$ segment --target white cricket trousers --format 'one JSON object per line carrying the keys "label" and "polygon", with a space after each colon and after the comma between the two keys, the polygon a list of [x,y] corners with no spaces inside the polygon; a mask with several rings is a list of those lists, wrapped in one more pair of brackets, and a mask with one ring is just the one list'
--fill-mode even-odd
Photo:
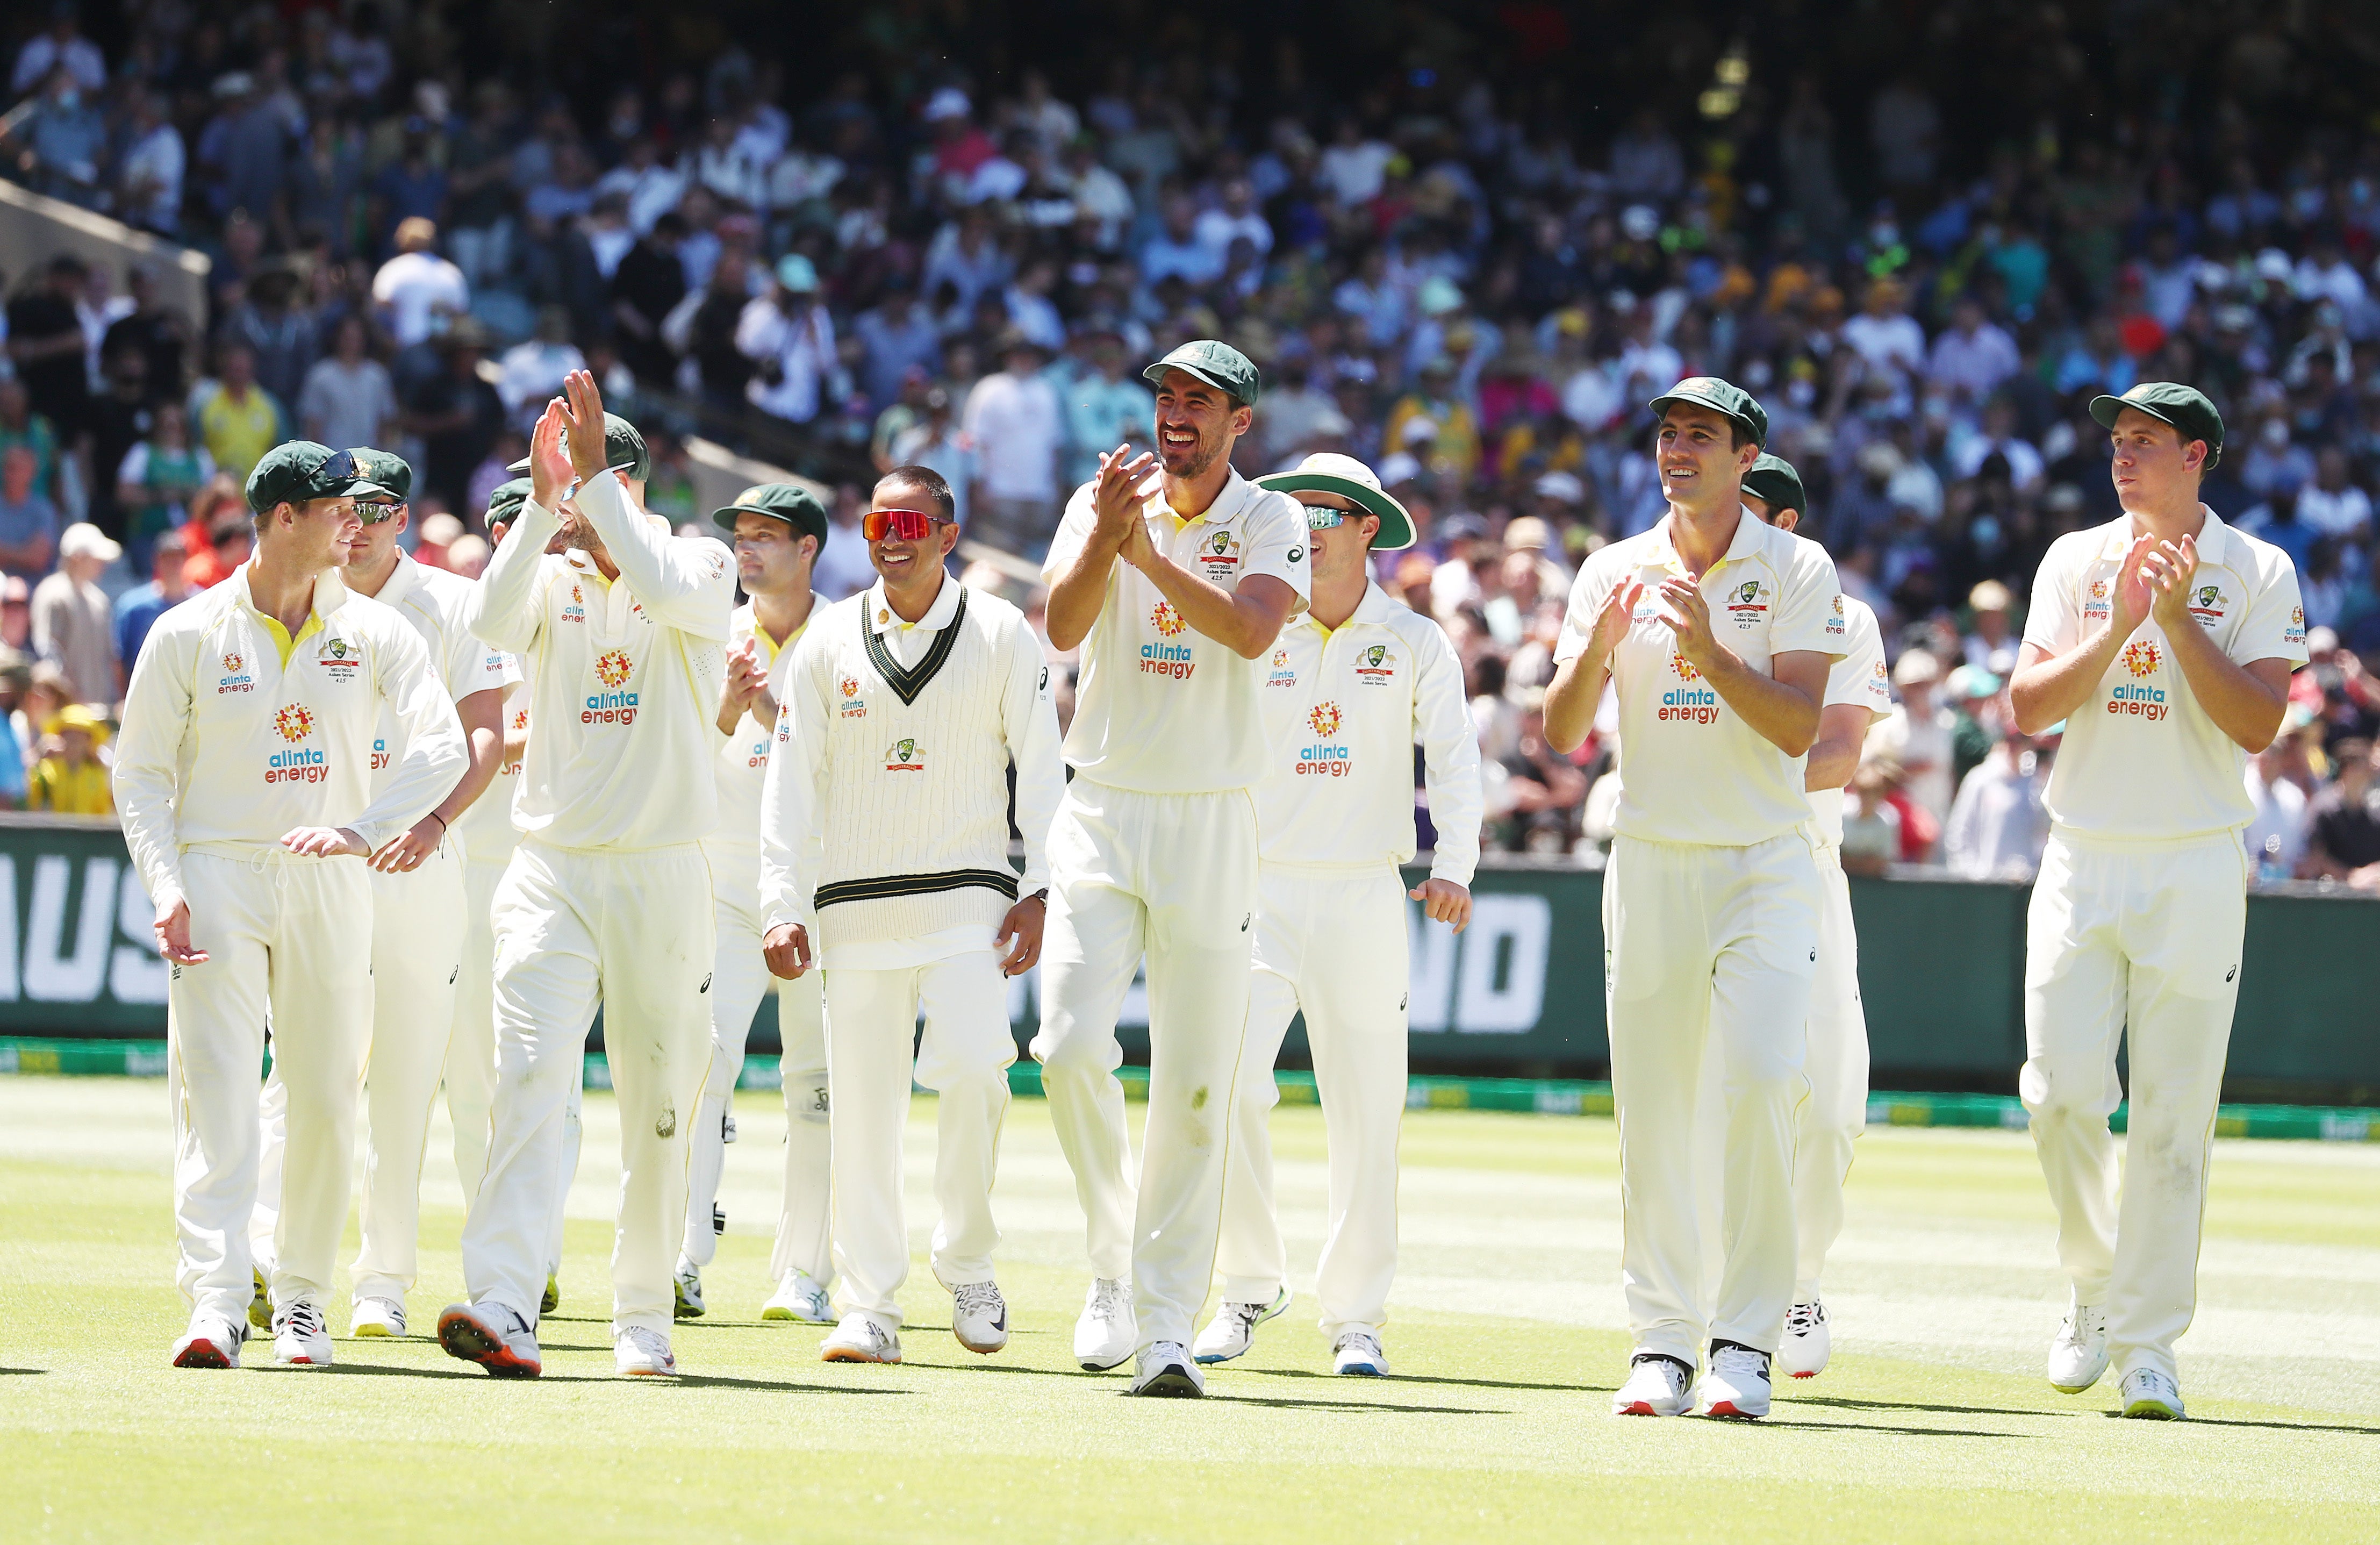
{"label": "white cricket trousers", "polygon": [[[707,1265],[715,1258],[718,1233],[713,1215],[723,1171],[725,1145],[735,1137],[733,1097],[745,1061],[748,1034],[771,980],[762,952],[756,866],[747,888],[726,873],[721,857],[713,854],[717,947],[710,997],[712,1055],[690,1141],[688,1198],[681,1251],[696,1266]],[[775,998],[788,1122],[777,1250],[787,1259],[772,1281],[797,1268],[823,1282],[830,1277],[827,1241],[830,1210],[825,1033],[822,991],[817,972],[779,984]]]}
{"label": "white cricket trousers", "polygon": [[170,970],[168,1088],[176,1142],[175,1210],[179,1249],[178,1286],[194,1306],[239,1321],[253,1293],[249,1227],[257,1202],[261,1127],[260,1080],[268,1016],[273,1028],[276,1071],[287,1088],[286,1162],[268,1268],[273,1303],[327,1298],[349,1199],[358,1093],[370,1032],[372,996],[366,938],[373,906],[366,866],[359,858],[297,858],[275,847],[238,856],[185,849],[182,865],[194,947],[211,958]]}
{"label": "white cricket trousers", "polygon": [[[1804,1028],[1815,969],[1821,891],[1809,837],[1799,830],[1750,846],[1688,845],[1615,837],[1604,881],[1608,1018],[1621,1151],[1624,1287],[1635,1350],[1700,1366],[1706,1340],[1726,1340],[1773,1354],[1791,1299],[1796,1265],[1793,1179],[1797,1115],[1803,1096]],[[1706,1318],[1703,1220],[1696,1177],[1697,1112],[1706,1056],[1720,1059],[1723,1100],[1718,1274],[1714,1313]]]}
{"label": "white cricket trousers", "polygon": [[493,963],[495,948],[492,923],[493,897],[510,862],[508,855],[489,862],[471,856],[464,866],[466,916],[450,1039],[443,1074],[455,1166],[467,1203],[475,1197],[485,1170],[495,1080]]}
{"label": "white cricket trousers", "polygon": [[[2058,1221],[2058,1251],[2079,1304],[2107,1308],[2109,1351],[2119,1376],[2145,1367],[2178,1379],[2173,1346],[2192,1321],[2208,1158],[2235,1006],[2245,918],[2246,860],[2236,832],[2160,845],[2101,845],[2055,827],[2030,901],[2025,973],[2026,1059],[2019,1087]],[[2128,1043],[2131,1093],[2122,1181],[2107,1119],[2123,1095],[2114,1067],[2119,1037]]]}
{"label": "white cricket trousers", "polygon": [[899,969],[825,969],[824,985],[832,1108],[832,1234],[839,1310],[865,1312],[890,1330],[902,1322],[896,1296],[908,1272],[910,1254],[904,1208],[904,1139],[913,1082],[939,1094],[934,1188],[939,1212],[929,1251],[932,1271],[946,1287],[992,1280],[998,1234],[990,1205],[1001,1126],[1011,1098],[1006,1073],[1016,1052],[997,956],[987,948]]}
{"label": "white cricket trousers", "polygon": [[[452,1010],[465,929],[464,862],[457,844],[443,844],[418,870],[398,875],[367,870],[373,898],[370,964],[373,996],[372,1031],[365,1066],[364,1184],[360,1212],[361,1244],[352,1274],[353,1298],[381,1297],[402,1304],[416,1277],[420,1178],[430,1124],[451,1038]],[[277,1062],[264,1089],[259,1201],[250,1235],[256,1257],[268,1261],[284,1166],[286,1096]]]}
{"label": "white cricket trousers", "polygon": [[[1050,829],[1051,903],[1043,955],[1041,1027],[1032,1043],[1062,1149],[1075,1174],[1097,1276],[1132,1279],[1140,1349],[1162,1340],[1188,1344],[1213,1272],[1232,1104],[1247,1011],[1258,846],[1253,802],[1245,790],[1164,796],[1122,790],[1078,778],[1070,784]],[[1139,1187],[1134,1187],[1114,1027],[1123,997],[1145,954],[1150,1024],[1151,1072]]]}
{"label": "white cricket trousers", "polygon": [[1262,863],[1246,1035],[1228,1159],[1217,1267],[1227,1302],[1269,1303],[1285,1283],[1285,1252],[1275,1211],[1268,1119],[1279,1098],[1272,1069],[1293,1016],[1302,1010],[1328,1137],[1329,1221],[1317,1279],[1322,1333],[1330,1342],[1351,1329],[1377,1333],[1385,1321],[1397,1250],[1398,1143],[1407,1084],[1408,933],[1405,890],[1398,870],[1293,866]]}
{"label": "white cricket trousers", "polygon": [[637,1325],[666,1332],[672,1321],[674,1254],[685,1223],[687,1126],[698,1101],[710,1051],[708,989],[716,954],[709,866],[695,844],[632,851],[564,849],[525,839],[516,850],[494,903],[497,1077],[488,1168],[462,1234],[463,1271],[472,1302],[502,1304],[535,1323],[549,1266],[548,1253],[565,1185],[565,1109],[582,1074],[585,1037],[598,1001],[603,1005],[607,1058],[618,1103],[624,1171],[613,1259],[614,1334]]}

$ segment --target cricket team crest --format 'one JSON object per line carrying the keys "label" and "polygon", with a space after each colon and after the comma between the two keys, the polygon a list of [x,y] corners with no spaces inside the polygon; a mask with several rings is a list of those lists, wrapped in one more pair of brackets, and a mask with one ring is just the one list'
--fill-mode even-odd
{"label": "cricket team crest", "polygon": [[1747,630],[1761,623],[1769,608],[1766,597],[1769,592],[1769,586],[1755,578],[1729,590],[1726,610],[1730,620],[1742,630]]}
{"label": "cricket team crest", "polygon": [[905,737],[892,744],[885,752],[885,767],[888,772],[924,771],[924,752],[914,737]]}
{"label": "cricket team crest", "polygon": [[1357,684],[1367,687],[1385,687],[1393,680],[1398,657],[1387,645],[1374,644],[1360,650],[1357,654],[1354,673]]}
{"label": "cricket team crest", "polygon": [[1220,582],[1232,578],[1240,562],[1239,541],[1235,533],[1228,528],[1213,531],[1211,535],[1202,538],[1196,548],[1196,556],[1205,577],[1211,581]]}
{"label": "cricket team crest", "polygon": [[616,687],[625,685],[633,673],[633,661],[625,651],[614,650],[604,652],[597,660],[595,669],[599,678],[606,687]]}
{"label": "cricket team crest", "polygon": [[2199,586],[2192,595],[2189,610],[2204,627],[2211,630],[2220,625],[2226,614],[2225,600],[2220,585],[2210,583]]}
{"label": "cricket team crest", "polygon": [[317,665],[334,682],[342,684],[352,681],[359,675],[363,653],[360,647],[339,636],[325,637],[318,651]]}

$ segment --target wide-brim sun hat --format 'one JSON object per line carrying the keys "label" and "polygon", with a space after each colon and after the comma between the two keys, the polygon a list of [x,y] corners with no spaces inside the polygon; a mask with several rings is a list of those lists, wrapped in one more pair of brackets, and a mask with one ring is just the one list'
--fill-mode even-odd
{"label": "wide-brim sun hat", "polygon": [[1397,551],[1413,546],[1416,539],[1416,531],[1406,507],[1385,492],[1373,469],[1354,457],[1336,453],[1318,453],[1308,456],[1296,468],[1255,479],[1260,488],[1293,494],[1307,492],[1329,493],[1353,501],[1363,510],[1378,517],[1381,523],[1372,544],[1373,551]]}

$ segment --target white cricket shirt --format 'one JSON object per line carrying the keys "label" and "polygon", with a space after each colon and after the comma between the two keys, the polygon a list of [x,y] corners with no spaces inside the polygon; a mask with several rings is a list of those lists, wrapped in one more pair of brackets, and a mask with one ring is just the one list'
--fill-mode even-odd
{"label": "white cricket shirt", "polygon": [[[468,760],[460,724],[419,636],[394,609],[348,591],[334,570],[315,580],[313,611],[294,638],[251,602],[251,565],[162,614],[144,646],[129,684],[113,777],[127,844],[155,904],[183,895],[178,855],[193,846],[241,856],[276,847],[284,833],[306,826],[346,826],[374,848],[413,824],[450,792]],[[371,748],[384,703],[404,735],[405,750],[375,796]]]}
{"label": "white cricket shirt", "polygon": [[[1747,846],[1779,836],[1811,818],[1800,758],[1790,757],[1743,722],[1679,652],[1657,590],[1663,579],[1690,572],[1670,541],[1670,516],[1652,529],[1598,550],[1581,567],[1555,654],[1557,663],[1584,655],[1597,614],[1616,587],[1638,580],[1646,587],[1609,664],[1618,703],[1621,797],[1614,818],[1618,833],[1653,842]],[[1778,529],[1743,511],[1728,551],[1698,581],[1718,640],[1756,671],[1769,674],[1775,654],[1812,651],[1836,661],[1845,653],[1848,623],[1833,607],[1840,590],[1832,562],[1818,544]]]}
{"label": "white cricket shirt", "polygon": [[[463,835],[466,858],[473,863],[506,863],[518,842],[519,833],[513,823],[513,808],[522,765],[520,759],[503,760],[489,785],[458,820],[455,830]],[[518,660],[508,651],[501,651],[516,675],[516,682],[508,689],[502,723],[506,742],[524,742],[528,721],[529,691]]]}
{"label": "white cricket shirt", "polygon": [[[2044,799],[2056,824],[2100,840],[2163,841],[2213,833],[2245,826],[2255,811],[2244,789],[2245,752],[2198,705],[2159,625],[2151,617],[2127,639],[2084,706],[2070,716]],[[2295,668],[2308,660],[2303,613],[2295,569],[2284,551],[2228,526],[2204,505],[2204,523],[2196,539],[2198,564],[2189,600],[2190,614],[2227,657],[2238,663],[2280,658]],[[2117,574],[2137,529],[2131,516],[2059,538],[2046,553],[2033,589],[2023,639],[2056,657],[2110,622]]]}
{"label": "white cricket shirt", "polygon": [[[473,593],[472,582],[444,570],[428,567],[400,551],[395,568],[374,599],[397,612],[420,636],[428,651],[432,671],[451,701],[457,704],[475,692],[492,689],[501,692],[520,676],[509,655],[472,635],[464,622]],[[372,757],[372,793],[375,797],[384,790],[406,747],[403,727],[391,706],[384,704],[376,731]],[[492,783],[455,822],[459,829],[471,809],[510,791]],[[468,855],[469,838],[457,833],[460,844]]]}
{"label": "white cricket shirt", "polygon": [[1438,833],[1431,876],[1468,887],[1477,865],[1483,804],[1477,741],[1469,715],[1461,664],[1439,627],[1368,582],[1359,606],[1338,629],[1326,629],[1307,613],[1287,624],[1267,667],[1261,700],[1271,741],[1270,765],[1255,790],[1262,862],[1374,869],[1410,861],[1416,848],[1413,780],[1415,746],[1423,747],[1430,815]]}
{"label": "white cricket shirt", "polygon": [[556,514],[530,499],[478,582],[469,624],[477,637],[518,654],[528,684],[529,736],[514,806],[514,824],[525,836],[562,848],[639,850],[700,840],[717,825],[718,798],[710,766],[717,748],[716,715],[734,601],[734,560],[715,539],[674,537],[665,522],[631,507],[617,479],[604,473],[579,486],[577,500],[621,573],[609,583],[584,553],[547,555],[542,550],[559,528]]}
{"label": "white cricket shirt", "polygon": [[[1194,793],[1253,787],[1267,770],[1267,737],[1258,698],[1268,667],[1196,632],[1148,578],[1118,557],[1113,564],[1100,614],[1082,647],[1075,712],[1064,741],[1064,757],[1078,775],[1107,785],[1145,793]],[[1172,561],[1228,592],[1251,575],[1269,575],[1292,585],[1301,612],[1310,592],[1305,512],[1288,494],[1257,488],[1234,470],[1205,515],[1183,521],[1166,505],[1158,477],[1144,489],[1144,519],[1150,539]],[[1049,584],[1080,554],[1095,529],[1091,483],[1072,497],[1042,571]]]}
{"label": "white cricket shirt", "polygon": [[[1846,625],[1839,643],[1848,651],[1830,667],[1823,706],[1855,705],[1869,709],[1871,724],[1892,710],[1892,698],[1878,624],[1870,606],[1854,597],[1838,595],[1834,605]],[[1840,786],[1829,789],[1805,790],[1805,797],[1826,844],[1840,846],[1845,794]]]}
{"label": "white cricket shirt", "polygon": [[[772,713],[765,723],[748,707],[730,735],[717,735],[714,709],[713,737],[718,746],[713,763],[719,807],[719,825],[702,843],[712,860],[714,890],[725,894],[729,885],[742,905],[757,905],[763,782],[776,736],[777,715]],[[771,640],[757,624],[754,608],[748,602],[733,612],[727,648],[732,652],[749,639],[758,641],[770,700],[780,704],[797,640],[831,602],[812,591],[811,609],[803,626],[783,641]]]}

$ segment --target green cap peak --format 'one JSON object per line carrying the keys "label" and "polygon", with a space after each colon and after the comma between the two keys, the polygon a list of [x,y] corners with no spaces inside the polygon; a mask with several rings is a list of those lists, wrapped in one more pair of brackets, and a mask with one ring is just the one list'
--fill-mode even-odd
{"label": "green cap peak", "polygon": [[1709,408],[1742,426],[1755,444],[1765,446],[1768,432],[1768,419],[1765,409],[1752,395],[1724,379],[1706,375],[1683,379],[1647,405],[1658,418],[1671,403],[1687,402]]}
{"label": "green cap peak", "polygon": [[822,504],[809,489],[792,481],[758,484],[742,491],[733,501],[714,512],[713,521],[733,538],[738,514],[748,513],[785,521],[799,534],[812,535],[823,545],[828,536],[828,515]]}
{"label": "green cap peak", "polygon": [[2209,447],[2204,465],[2209,469],[2217,464],[2223,447],[2225,428],[2220,413],[2207,396],[2194,387],[2173,382],[2142,382],[2119,395],[2095,396],[2088,408],[2095,420],[2112,431],[2122,410],[2131,408],[2175,427],[2184,441],[2204,440]]}
{"label": "green cap peak", "polygon": [[1144,378],[1161,386],[1166,371],[1178,368],[1238,398],[1244,405],[1257,402],[1260,390],[1260,377],[1257,366],[1240,350],[1219,340],[1202,339],[1186,342],[1144,370]]}
{"label": "green cap peak", "polygon": [[1744,493],[1759,498],[1768,505],[1772,515],[1779,510],[1791,508],[1804,516],[1808,515],[1807,493],[1796,468],[1782,457],[1764,451],[1743,476],[1742,486]]}
{"label": "green cap peak", "polygon": [[251,511],[262,515],[284,502],[300,504],[315,500],[386,493],[361,472],[355,454],[310,441],[291,441],[273,447],[257,463],[248,477],[245,492]]}

